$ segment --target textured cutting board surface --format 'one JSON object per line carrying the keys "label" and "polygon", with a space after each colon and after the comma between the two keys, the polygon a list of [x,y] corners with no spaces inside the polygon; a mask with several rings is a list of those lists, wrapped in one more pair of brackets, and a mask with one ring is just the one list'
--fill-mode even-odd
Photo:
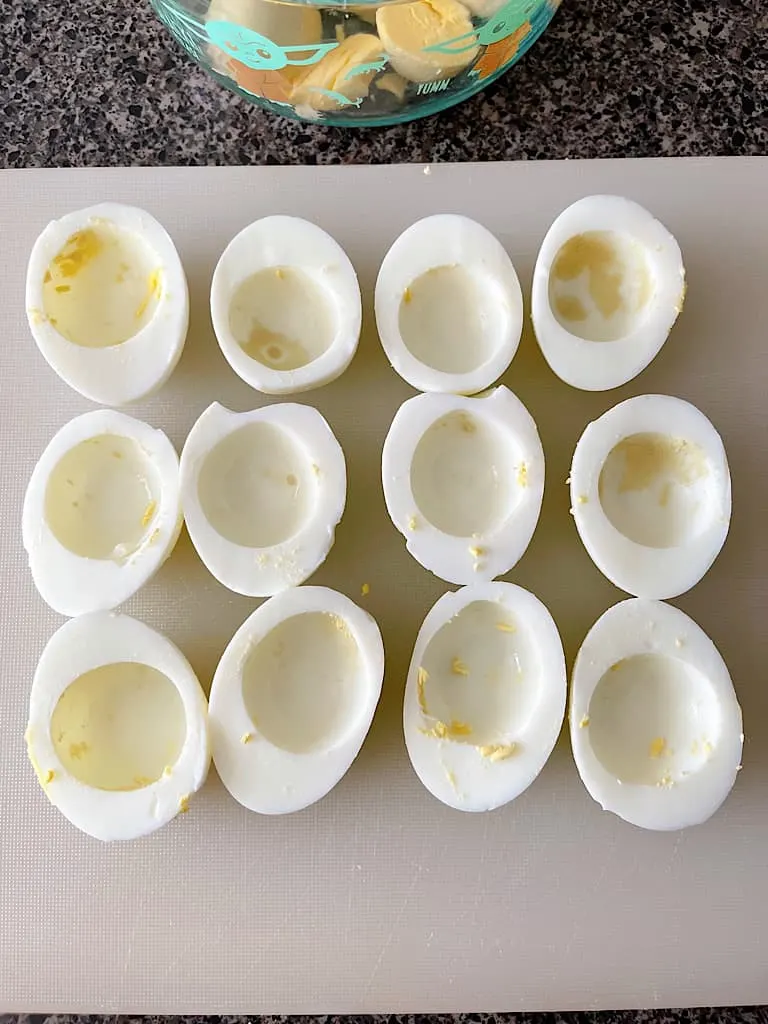
{"label": "textured cutting board surface", "polygon": [[[213,1013],[509,1010],[768,1002],[768,629],[768,435],[766,405],[768,390],[768,160],[537,164],[372,167],[10,172],[0,174],[0,367],[3,486],[0,492],[0,650],[0,1010]],[[219,254],[232,236],[254,218],[278,211],[314,219],[339,239],[358,270],[364,291],[365,325],[358,356],[340,381],[303,397],[326,415],[346,449],[350,480],[348,509],[327,563],[313,579],[359,599],[363,581],[372,589],[364,602],[382,626],[388,661],[382,702],[361,755],[340,785],[322,802],[299,814],[271,820],[248,813],[229,798],[214,773],[187,813],[145,841],[105,846],[78,833],[48,804],[26,760],[22,737],[36,658],[61,620],[37,597],[20,540],[20,510],[27,477],[53,431],[91,406],[54,377],[31,341],[22,307],[25,264],[33,240],[49,218],[107,198],[140,205],[157,215],[174,237],[189,276],[193,322],[183,359],[166,388],[130,412],[164,429],[179,448],[196,417],[213,399],[241,411],[266,401],[234,376],[218,351],[207,313],[210,278]],[[611,394],[573,392],[549,372],[528,329],[504,382],[519,394],[538,422],[547,460],[547,485],[541,521],[533,543],[510,579],[533,590],[550,607],[564,638],[569,664],[592,621],[623,596],[601,577],[580,545],[568,509],[566,478],[573,447],[585,424],[622,398],[646,392],[674,393],[697,403],[723,434],[733,475],[734,516],[731,536],[709,575],[678,603],[712,636],[729,665],[745,715],[744,768],[725,807],[707,825],[678,834],[644,833],[599,810],[578,780],[565,732],[538,781],[518,801],[480,817],[451,811],[424,791],[408,764],[401,731],[402,692],[411,648],[425,612],[447,587],[413,563],[385,513],[380,484],[380,449],[394,411],[413,392],[390,369],[376,340],[371,295],[378,264],[397,234],[420,215],[449,211],[471,215],[493,230],[509,250],[527,293],[538,245],[557,212],[584,193],[623,193],[647,205],[677,235],[685,256],[690,286],[685,310],[660,356],[640,378]],[[167,633],[189,657],[206,689],[226,643],[257,602],[228,593],[207,574],[184,535],[169,563],[125,609]]]}

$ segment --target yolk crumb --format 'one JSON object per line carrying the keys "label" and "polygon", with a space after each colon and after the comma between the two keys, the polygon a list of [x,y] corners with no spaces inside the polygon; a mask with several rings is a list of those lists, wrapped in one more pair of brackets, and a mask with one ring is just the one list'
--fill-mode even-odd
{"label": "yolk crumb", "polygon": [[465,677],[469,675],[469,670],[465,663],[458,657],[454,657],[451,662],[451,670],[452,674]]}
{"label": "yolk crumb", "polygon": [[179,813],[187,813],[189,810],[189,796],[184,796],[180,798],[179,807]]}
{"label": "yolk crumb", "polygon": [[442,740],[471,735],[472,729],[468,724],[454,720],[447,724],[438,720],[431,729],[421,729],[420,731],[425,735]]}
{"label": "yolk crumb", "polygon": [[153,299],[160,299],[162,291],[162,284],[161,271],[158,269],[150,273],[147,284],[147,293],[137,309],[134,317],[139,320],[143,317]]}
{"label": "yolk crumb", "polygon": [[242,744],[246,745],[252,741],[253,737],[252,733],[248,732],[242,736],[241,741]]}
{"label": "yolk crumb", "polygon": [[153,499],[147,506],[144,512],[141,523],[143,527],[147,527],[153,519],[157,507],[157,503]]}
{"label": "yolk crumb", "polygon": [[420,709],[423,714],[427,715],[428,713],[425,694],[425,686],[429,676],[427,670],[420,666],[417,672],[417,696]]}
{"label": "yolk crumb", "polygon": [[584,714],[579,722],[579,728],[583,729],[584,728],[588,727],[590,722],[590,718],[588,714]]}
{"label": "yolk crumb", "polygon": [[520,487],[524,488],[528,486],[528,465],[523,461],[518,468],[517,478],[517,482]]}
{"label": "yolk crumb", "polygon": [[512,634],[516,632],[516,627],[512,623],[501,620],[495,623],[495,628],[499,631]]}
{"label": "yolk crumb", "polygon": [[514,742],[507,744],[494,744],[482,746],[477,748],[481,756],[493,762],[498,762],[507,759],[515,754],[517,746]]}
{"label": "yolk crumb", "polygon": [[97,233],[90,228],[76,233],[69,238],[60,252],[52,261],[54,267],[60,277],[67,278],[73,278],[86,266],[101,253],[103,244]]}
{"label": "yolk crumb", "polygon": [[50,784],[54,780],[55,776],[55,772],[49,769],[45,775],[44,784]]}
{"label": "yolk crumb", "polygon": [[367,583],[363,583],[361,589],[361,594],[363,597],[367,596],[370,592],[370,585]]}
{"label": "yolk crumb", "polygon": [[656,759],[662,756],[666,749],[666,740],[662,737],[656,737],[651,743],[649,747],[649,757]]}

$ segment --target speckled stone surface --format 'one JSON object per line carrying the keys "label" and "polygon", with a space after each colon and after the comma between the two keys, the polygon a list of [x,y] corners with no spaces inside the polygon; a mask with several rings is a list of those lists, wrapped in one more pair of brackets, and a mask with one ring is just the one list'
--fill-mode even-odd
{"label": "speckled stone surface", "polygon": [[763,0],[565,0],[550,29],[517,66],[482,95],[436,117],[389,129],[341,129],[300,125],[265,114],[216,85],[192,64],[149,11],[147,0],[76,0],[2,0],[0,7],[0,165],[8,167],[103,165],[325,163],[715,155],[767,154],[768,4]]}
{"label": "speckled stone surface", "polygon": [[736,1007],[728,1009],[710,1009],[608,1012],[504,1014],[420,1015],[321,1016],[313,1017],[274,1016],[270,1017],[205,1016],[193,1017],[135,1017],[59,1015],[0,1015],[0,1024],[118,1024],[162,1024],[168,1020],[178,1024],[274,1024],[768,1024],[768,1007]]}

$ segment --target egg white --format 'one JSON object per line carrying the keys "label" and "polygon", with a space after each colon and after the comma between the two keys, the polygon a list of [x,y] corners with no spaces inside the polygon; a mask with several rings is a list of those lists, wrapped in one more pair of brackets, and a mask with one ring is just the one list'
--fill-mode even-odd
{"label": "egg white", "polygon": [[634,825],[652,830],[677,830],[704,822],[718,809],[732,789],[741,761],[743,739],[741,711],[727,667],[712,641],[694,621],[675,607],[656,601],[628,599],[608,609],[590,629],[577,656],[572,675],[569,718],[572,747],[579,773],[588,792],[602,807]]}
{"label": "egg white", "polygon": [[[685,295],[685,272],[679,244],[666,228],[639,204],[619,196],[599,195],[583,198],[569,207],[554,221],[542,244],[535,267],[532,292],[532,321],[540,348],[551,369],[565,382],[581,390],[599,391],[618,387],[637,376],[657,355],[683,307]],[[558,257],[583,240],[598,240],[614,250],[613,266],[607,272],[622,275],[618,294],[611,297],[611,304],[601,308],[594,298],[591,266],[572,278],[558,278]],[[568,301],[575,311],[567,316],[558,313],[558,303]],[[613,311],[613,301],[620,302],[619,310]]]}
{"label": "egg white", "polygon": [[[54,435],[35,466],[25,494],[22,516],[22,536],[34,582],[41,596],[53,609],[63,615],[72,616],[115,608],[134,594],[152,577],[171,554],[178,539],[182,523],[179,483],[179,461],[173,445],[162,431],[117,411],[97,410],[77,417],[66,424]],[[142,460],[143,479],[152,478],[146,505],[136,511],[136,540],[123,552],[118,548],[102,557],[89,557],[67,547],[51,523],[48,502],[53,479],[60,483],[60,463],[74,450],[85,444],[100,445],[100,461],[90,473],[86,465],[83,480],[85,493],[73,498],[72,505],[79,501],[85,529],[109,528],[110,524],[89,519],[89,486],[96,489],[115,455],[114,467],[120,467],[120,452],[113,452],[112,440],[133,445],[137,458]],[[69,496],[59,494],[54,510]]]}
{"label": "egg white", "polygon": [[[535,422],[519,399],[503,385],[481,397],[469,397],[444,394],[423,394],[406,401],[396,413],[383,447],[382,476],[386,504],[391,520],[405,538],[408,551],[424,567],[445,581],[461,585],[492,579],[509,571],[523,556],[533,536],[539,517],[544,489],[545,459]],[[487,517],[488,507],[498,499],[500,506],[495,516]],[[429,500],[429,510],[421,507]],[[439,432],[445,426],[444,440]]]}
{"label": "egg white", "polygon": [[[198,419],[189,434],[181,455],[181,494],[185,521],[192,541],[202,561],[216,579],[231,590],[247,596],[269,596],[304,582],[325,560],[334,542],[335,531],[346,505],[346,466],[343,451],[325,418],[313,407],[287,403],[236,414],[214,402]],[[211,522],[204,496],[206,474],[210,472],[216,491],[211,500],[227,515],[227,509],[237,509],[255,525],[251,536],[242,538]],[[287,490],[281,505],[272,505],[272,497],[285,479],[285,486],[304,502],[303,512],[295,517],[295,533],[281,522],[291,513],[291,498]],[[256,533],[268,517],[280,534],[272,543],[260,543]],[[245,438],[244,450],[234,458],[221,448],[240,438]],[[291,461],[283,467],[276,444],[288,444]],[[262,430],[251,442],[239,431]]]}
{"label": "egg white", "polygon": [[[134,839],[153,832],[187,809],[189,798],[204,785],[210,762],[206,698],[191,667],[177,647],[158,632],[129,616],[100,612],[67,621],[50,639],[38,663],[31,690],[26,740],[29,758],[48,799],[73,825],[90,836],[103,841]],[[51,733],[52,717],[63,694],[78,678],[105,665],[137,662],[159,671],[175,686],[183,706],[186,732],[177,760],[152,783],[129,791],[102,789],[79,780],[61,763]]]}
{"label": "egg white", "polygon": [[[158,390],[170,377],[183,351],[189,322],[189,302],[187,282],[178,253],[171,238],[159,222],[146,211],[117,203],[105,203],[70,213],[48,225],[38,238],[31,252],[26,279],[26,307],[29,326],[40,352],[63,381],[88,399],[104,405],[122,406],[139,400]],[[154,304],[151,318],[120,344],[79,345],[62,334],[46,313],[45,286],[49,268],[65,249],[69,241],[81,231],[108,229],[127,245],[141,245],[145,259],[151,263],[155,290],[146,296]],[[121,286],[117,281],[104,280],[98,285],[103,294],[118,293]],[[134,314],[139,327],[139,306]]]}
{"label": "egg white", "polygon": [[635,596],[653,599],[668,599],[688,591],[702,579],[725,544],[731,517],[731,483],[726,453],[717,430],[702,412],[683,399],[661,395],[645,395],[625,400],[588,425],[575,448],[570,475],[571,508],[581,540],[600,571],[618,587]]}
{"label": "egg white", "polygon": [[486,228],[464,216],[444,214],[427,217],[412,225],[396,239],[383,260],[375,288],[375,313],[380,340],[391,365],[407,382],[420,391],[474,395],[493,384],[508,368],[518,348],[522,329],[523,311],[522,293],[514,266],[502,245]]}
{"label": "egg white", "polygon": [[[340,593],[321,587],[299,587],[284,592],[268,600],[246,620],[227,647],[215,672],[210,699],[210,718],[214,763],[225,787],[236,800],[250,810],[269,815],[295,812],[323,798],[346,774],[365,740],[380,696],[384,669],[384,649],[379,629],[372,617]],[[312,710],[323,716],[330,702],[334,704],[333,719],[312,730]],[[263,715],[255,716],[249,712],[249,698],[264,708]],[[316,628],[320,618],[326,620],[330,638]],[[350,657],[353,664],[339,664],[339,653]],[[340,697],[337,687],[342,680],[349,685]],[[340,646],[332,649],[334,636]]]}
{"label": "egg white", "polygon": [[559,632],[548,610],[533,594],[513,584],[495,582],[475,585],[442,596],[429,612],[419,631],[408,673],[403,710],[404,735],[411,763],[424,786],[447,806],[466,811],[488,811],[508,803],[527,789],[539,774],[551,754],[563,723],[566,699],[566,669]]}
{"label": "egg white", "polygon": [[[360,289],[354,268],[340,244],[317,225],[297,217],[275,215],[255,221],[240,232],[228,245],[217,264],[211,287],[211,315],[216,336],[223,354],[234,371],[250,386],[266,394],[279,395],[298,393],[316,388],[335,380],[346,370],[355,354],[359,340],[362,312]],[[262,329],[269,327],[261,320],[272,318],[278,325],[290,311],[280,309],[276,291],[288,280],[296,280],[293,305],[300,296],[306,300],[305,321],[322,309],[327,318],[327,344],[323,351],[309,354],[304,364],[285,369],[253,357],[236,335],[233,317],[239,303],[247,303],[248,283],[266,274],[274,277],[272,289],[262,282],[265,293],[258,308],[250,312]],[[277,337],[274,343],[279,349],[294,339]],[[307,340],[318,333],[316,324],[306,331]],[[292,321],[292,328],[301,331],[301,323]]]}

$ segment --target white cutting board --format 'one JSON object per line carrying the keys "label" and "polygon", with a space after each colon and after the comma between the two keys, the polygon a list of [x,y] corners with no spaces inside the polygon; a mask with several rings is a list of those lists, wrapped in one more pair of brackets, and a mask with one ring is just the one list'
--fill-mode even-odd
{"label": "white cutting board", "polygon": [[[0,386],[2,390],[0,521],[0,652],[0,1010],[201,1013],[513,1010],[768,1002],[768,334],[768,160],[694,160],[381,168],[294,168],[9,172],[0,175]],[[344,445],[350,468],[349,506],[332,554],[314,581],[340,588],[357,600],[363,580],[372,586],[365,603],[381,623],[389,660],[382,702],[361,756],[333,794],[303,813],[275,820],[250,814],[229,798],[214,774],[187,814],[145,841],[105,846],[78,833],[48,804],[27,762],[22,738],[30,683],[38,655],[60,621],[37,596],[26,568],[19,527],[23,488],[36,459],[54,430],[90,406],[59,381],[39,356],[24,321],[23,284],[27,253],[43,224],[66,210],[108,199],[143,205],[162,220],[177,243],[192,286],[192,329],[181,364],[163,392],[134,410],[181,444],[196,416],[214,399],[242,411],[264,401],[231,373],[215,344],[207,312],[208,287],[216,259],[230,238],[253,218],[279,211],[316,220],[342,242],[360,273],[367,321],[358,356],[341,380],[305,397],[328,417]],[[726,806],[708,825],[678,834],[644,833],[599,810],[578,780],[565,733],[540,778],[519,800],[495,813],[477,816],[448,810],[424,790],[409,766],[401,733],[401,700],[409,654],[422,617],[446,587],[415,565],[385,514],[379,479],[380,446],[395,410],[412,392],[386,364],[371,321],[371,291],[378,265],[395,235],[420,216],[449,210],[469,214],[496,232],[512,256],[527,292],[538,244],[557,212],[580,195],[601,190],[626,194],[649,206],[677,236],[685,254],[690,286],[685,311],[659,358],[636,381],[614,393],[592,395],[571,390],[550,374],[528,330],[506,380],[538,420],[547,459],[547,488],[541,522],[532,546],[510,579],[534,590],[552,609],[571,659],[590,624],[621,595],[602,578],[582,549],[569,514],[565,481],[572,449],[585,424],[620,399],[643,392],[671,392],[696,402],[724,435],[733,475],[734,516],[731,537],[708,577],[679,603],[713,637],[729,665],[745,715],[744,769]],[[227,641],[256,603],[229,593],[209,578],[184,536],[168,565],[125,609],[167,633],[187,654],[206,688]]]}

